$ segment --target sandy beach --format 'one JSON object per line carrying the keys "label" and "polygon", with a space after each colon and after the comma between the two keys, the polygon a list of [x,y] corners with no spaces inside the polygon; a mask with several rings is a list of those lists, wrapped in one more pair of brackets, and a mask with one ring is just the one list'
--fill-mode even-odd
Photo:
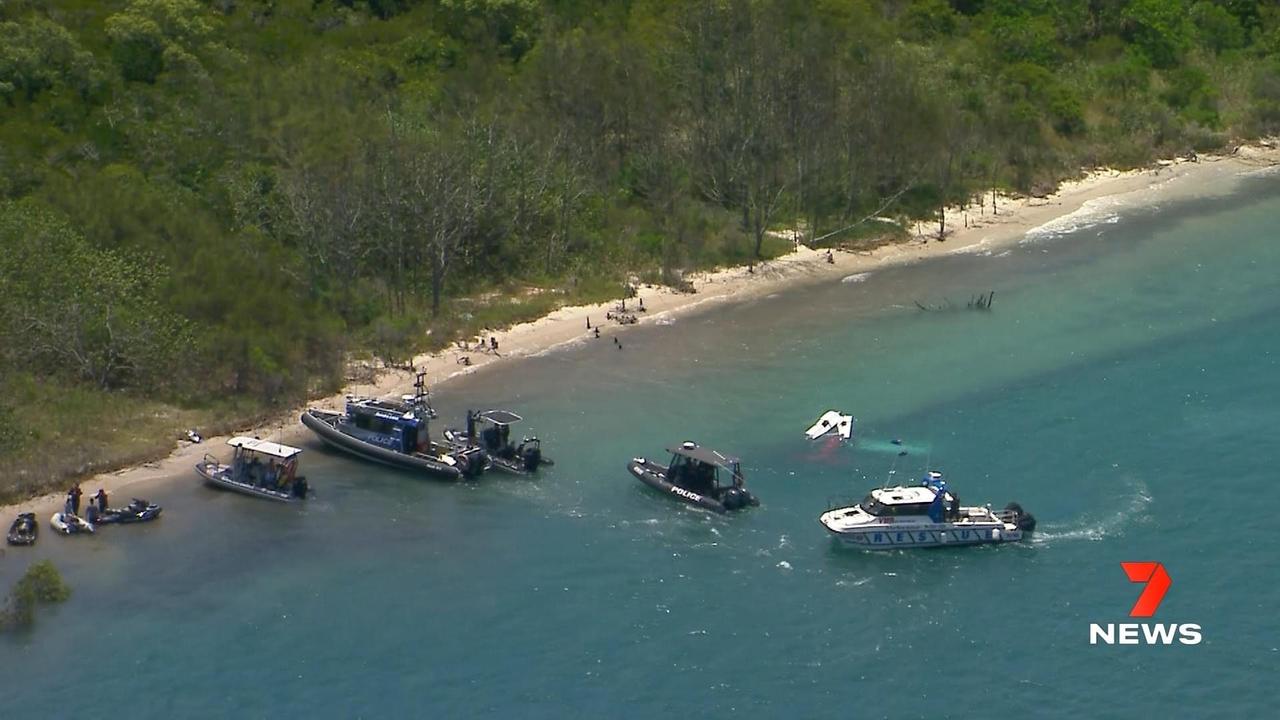
{"label": "sandy beach", "polygon": [[[836,251],[830,263],[825,252],[801,246],[792,253],[754,266],[753,273],[742,267],[688,276],[697,292],[684,294],[667,288],[641,286],[637,299],[626,301],[627,312],[637,314],[639,325],[702,310],[720,303],[742,301],[810,283],[835,282],[844,277],[957,253],[982,252],[1016,244],[1036,229],[1067,231],[1104,207],[1226,194],[1249,172],[1280,164],[1280,150],[1273,144],[1240,147],[1230,154],[1161,162],[1153,168],[1123,172],[1102,169],[1087,173],[1083,178],[1063,183],[1057,192],[1044,198],[999,197],[997,214],[991,212],[989,195],[985,207],[953,208],[947,212],[948,237],[939,242],[936,222],[919,224],[919,234],[911,240],[866,251]],[[627,327],[606,318],[619,304],[615,302],[561,308],[538,320],[491,333],[498,343],[498,353],[454,349],[415,357],[413,364],[433,388],[463,374],[497,370],[522,358],[593,340],[592,328],[599,327],[602,338],[627,333]],[[225,457],[225,437],[209,437],[199,444],[182,443],[164,459],[82,480],[86,495],[101,487],[117,497],[127,497],[129,486],[171,479],[194,481],[192,466],[207,453]],[[352,384],[339,394],[308,403],[313,406],[339,408],[347,394],[393,396],[411,392],[415,374],[406,370],[381,371],[373,382]],[[297,421],[299,406],[262,427],[246,428],[242,433],[286,442],[306,432]],[[62,507],[63,494],[54,493],[3,508],[7,516],[32,510],[42,515]],[[644,312],[634,312],[642,299]]]}

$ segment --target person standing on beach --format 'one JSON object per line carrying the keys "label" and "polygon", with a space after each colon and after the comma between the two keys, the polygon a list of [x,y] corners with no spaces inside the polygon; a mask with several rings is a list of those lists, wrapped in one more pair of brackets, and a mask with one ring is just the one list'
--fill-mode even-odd
{"label": "person standing on beach", "polygon": [[104,488],[100,488],[92,499],[96,502],[99,512],[105,512],[108,505],[108,495]]}
{"label": "person standing on beach", "polygon": [[72,514],[78,515],[80,507],[82,492],[79,484],[75,483],[68,493],[68,504],[71,506]]}

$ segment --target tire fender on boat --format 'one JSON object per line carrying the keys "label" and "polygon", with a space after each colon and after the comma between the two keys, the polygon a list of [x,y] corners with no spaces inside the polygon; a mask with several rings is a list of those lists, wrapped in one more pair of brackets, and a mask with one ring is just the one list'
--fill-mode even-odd
{"label": "tire fender on boat", "polygon": [[454,458],[458,472],[463,475],[467,475],[470,469],[470,458],[463,454],[457,454]]}

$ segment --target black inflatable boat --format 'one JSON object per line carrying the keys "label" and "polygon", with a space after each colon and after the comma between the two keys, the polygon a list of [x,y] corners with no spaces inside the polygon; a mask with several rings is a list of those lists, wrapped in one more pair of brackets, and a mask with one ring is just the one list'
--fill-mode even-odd
{"label": "black inflatable boat", "polygon": [[142,499],[134,498],[129,505],[124,508],[108,508],[100,511],[95,505],[90,505],[86,513],[86,519],[94,525],[113,524],[126,524],[151,521],[158,517],[162,510],[160,506]]}
{"label": "black inflatable boat", "polygon": [[758,505],[758,499],[745,488],[739,460],[687,441],[677,447],[667,449],[673,455],[670,464],[665,466],[643,458],[634,458],[628,465],[629,472],[644,484],[687,503],[720,513]]}

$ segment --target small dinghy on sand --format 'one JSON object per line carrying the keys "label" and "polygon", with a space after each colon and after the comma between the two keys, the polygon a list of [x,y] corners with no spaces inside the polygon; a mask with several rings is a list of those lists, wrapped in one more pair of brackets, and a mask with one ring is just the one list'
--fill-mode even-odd
{"label": "small dinghy on sand", "polygon": [[32,545],[36,542],[38,534],[38,526],[34,512],[20,513],[12,524],[7,537],[8,544],[21,546]]}
{"label": "small dinghy on sand", "polygon": [[812,441],[830,433],[834,433],[844,440],[851,439],[853,428],[853,416],[833,409],[827,411],[816,420],[805,432],[806,437]]}
{"label": "small dinghy on sand", "polygon": [[76,515],[61,512],[54,514],[51,518],[51,525],[56,532],[65,535],[82,534],[86,533],[90,534],[94,533],[95,529],[93,525],[83,518]]}

